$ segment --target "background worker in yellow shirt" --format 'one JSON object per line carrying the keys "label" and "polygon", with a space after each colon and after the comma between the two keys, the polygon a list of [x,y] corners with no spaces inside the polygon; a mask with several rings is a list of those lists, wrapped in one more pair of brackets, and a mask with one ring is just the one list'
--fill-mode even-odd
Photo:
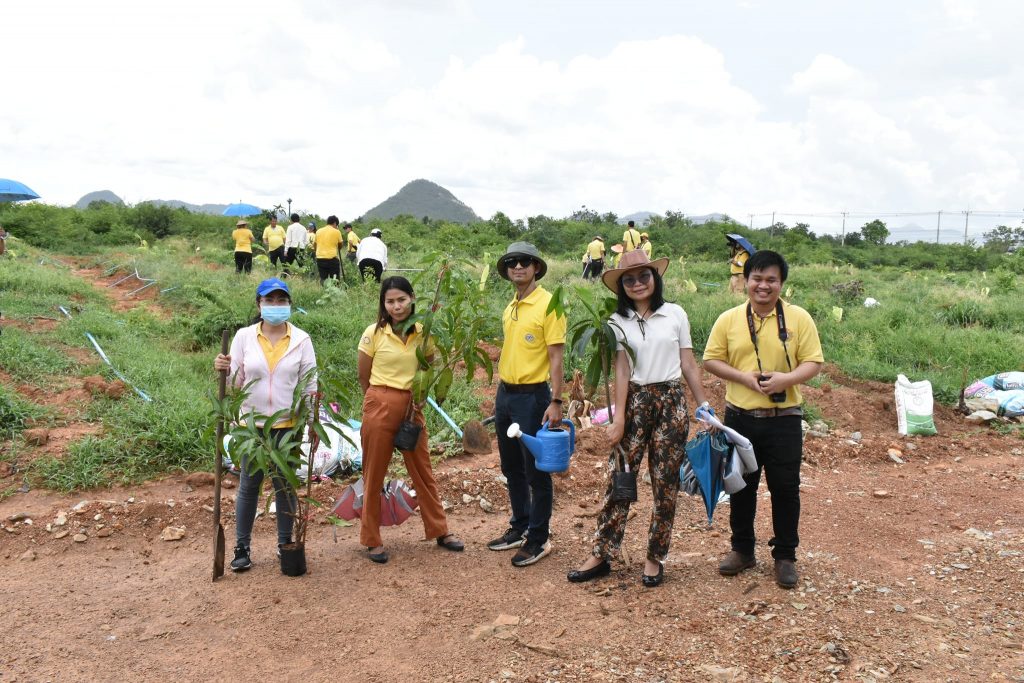
{"label": "background worker in yellow shirt", "polygon": [[644,232],[641,235],[641,239],[640,248],[647,256],[649,260],[652,258],[652,243],[650,242],[648,233]]}
{"label": "background worker in yellow shirt", "polygon": [[[262,240],[267,250],[271,263],[276,266],[279,262],[284,264],[286,233],[284,227],[278,225],[278,220],[276,215],[271,217],[270,221],[270,225],[265,228],[262,236]],[[293,221],[298,221],[298,214],[292,214]]]}
{"label": "background worker in yellow shirt", "polygon": [[514,284],[515,296],[503,312],[502,321],[504,336],[498,369],[500,381],[495,402],[495,421],[502,472],[506,478],[511,510],[509,526],[505,533],[489,542],[487,548],[497,551],[519,548],[511,563],[517,567],[530,566],[550,553],[549,528],[553,502],[552,475],[536,469],[534,457],[517,439],[507,435],[511,423],[518,423],[523,433],[535,435],[543,423],[560,424],[562,417],[563,357],[567,320],[547,311],[552,295],[536,284],[547,273],[547,265],[534,245],[526,242],[517,242],[510,245],[496,265],[497,274]]}
{"label": "background worker in yellow shirt", "polygon": [[635,222],[631,219],[627,224],[627,228],[623,235],[623,253],[627,253],[640,247],[641,237],[640,233],[635,227]]}
{"label": "background worker in yellow shirt", "polygon": [[584,257],[585,267],[583,271],[583,279],[592,279],[600,276],[604,268],[605,247],[602,235],[596,235],[592,241],[588,244]]}
{"label": "background worker in yellow shirt", "polygon": [[236,273],[251,272],[252,266],[252,244],[254,237],[248,223],[244,218],[237,221],[236,226],[232,233],[232,238],[235,243],[234,254],[236,269]]}
{"label": "background worker in yellow shirt", "polygon": [[316,231],[314,240],[316,261],[321,284],[329,277],[340,279],[340,268],[339,247],[343,242],[342,234],[338,229],[339,220],[336,216],[332,215],[327,218],[327,224]]}
{"label": "background worker in yellow shirt", "polygon": [[740,235],[736,234],[727,234],[726,238],[730,246],[730,257],[728,261],[730,268],[730,291],[734,293],[744,293],[746,282],[744,272],[745,263],[756,251],[752,244]]}
{"label": "background worker in yellow shirt", "polygon": [[344,241],[346,245],[346,259],[355,264],[357,261],[356,251],[361,240],[352,228],[351,224],[346,223],[344,226]]}

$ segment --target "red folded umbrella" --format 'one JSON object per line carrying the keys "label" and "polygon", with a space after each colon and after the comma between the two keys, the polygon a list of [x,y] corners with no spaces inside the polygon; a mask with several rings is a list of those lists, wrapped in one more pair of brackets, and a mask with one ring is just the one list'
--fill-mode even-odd
{"label": "red folded umbrella", "polygon": [[[418,507],[418,500],[415,492],[407,486],[403,480],[394,480],[385,484],[381,492],[380,505],[380,526],[398,526],[411,516],[414,509]],[[343,491],[331,512],[341,518],[350,521],[361,517],[364,497],[364,482],[361,478]]]}
{"label": "red folded umbrella", "polygon": [[360,517],[362,512],[364,484],[361,476],[357,481],[347,487],[337,501],[331,513],[343,519],[350,521]]}

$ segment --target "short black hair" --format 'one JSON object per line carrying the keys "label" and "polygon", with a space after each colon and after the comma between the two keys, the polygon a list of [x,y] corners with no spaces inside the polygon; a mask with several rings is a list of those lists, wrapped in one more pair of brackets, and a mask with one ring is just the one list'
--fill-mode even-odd
{"label": "short black hair", "polygon": [[629,220],[627,225],[631,228],[635,227],[635,223],[633,220]]}
{"label": "short black hair", "polygon": [[[653,312],[660,308],[665,302],[663,291],[663,278],[654,267],[649,268],[653,276],[654,284],[654,291],[651,297],[650,304],[650,310]],[[627,295],[620,276],[620,279],[617,291],[617,313],[621,316],[628,317],[630,311],[635,311],[635,304]]]}
{"label": "short black hair", "polygon": [[294,213],[292,214],[291,214],[290,218],[293,223],[295,222],[299,222],[300,218],[299,214],[295,213]]}
{"label": "short black hair", "polygon": [[330,215],[327,219],[327,223],[331,225],[337,226],[339,224],[339,220],[337,216],[333,215]]}
{"label": "short black hair", "polygon": [[784,284],[788,276],[788,264],[782,255],[777,252],[769,250],[759,250],[745,262],[743,274],[745,279],[749,279],[751,272],[759,271],[763,271],[773,266],[778,266],[781,280]]}

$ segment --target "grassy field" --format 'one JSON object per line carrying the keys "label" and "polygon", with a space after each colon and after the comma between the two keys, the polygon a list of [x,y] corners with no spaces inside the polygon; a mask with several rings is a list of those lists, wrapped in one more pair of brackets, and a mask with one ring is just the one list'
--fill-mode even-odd
{"label": "grassy field", "polygon": [[[234,275],[230,251],[173,237],[146,248],[108,250],[79,261],[76,267],[108,269],[121,265],[158,280],[159,298],[127,310],[116,310],[120,292],[109,296],[70,268],[67,258],[17,244],[18,257],[0,260],[3,318],[28,322],[34,315],[61,319],[45,332],[3,327],[0,368],[18,382],[55,390],[91,373],[114,379],[86,339],[85,332],[93,334],[117,368],[153,400],[149,403],[134,395],[91,402],[86,418],[103,423],[102,431],[71,446],[63,458],[39,458],[29,472],[39,485],[65,490],[143,479],[162,473],[208,467],[211,450],[208,395],[217,380],[211,366],[222,329],[245,325],[255,316],[254,284],[272,274],[269,264],[258,261],[251,276]],[[897,373],[933,382],[937,401],[953,403],[965,381],[1024,366],[1020,341],[1024,328],[1024,299],[1014,277],[973,273],[904,272],[892,269],[858,270],[848,266],[812,265],[794,267],[783,291],[790,301],[808,309],[817,321],[827,360],[852,377],[892,382]],[[347,390],[342,399],[357,406],[356,345],[361,331],[376,318],[377,290],[373,282],[324,291],[313,277],[294,277],[292,281],[294,306],[304,309],[292,321],[312,335],[323,374]],[[687,310],[698,355],[717,315],[743,300],[727,292],[725,266],[720,263],[675,261],[667,273],[666,294]],[[28,421],[53,419],[52,410],[17,396],[12,387],[0,386],[0,423],[9,442],[0,459],[9,459],[22,450],[17,435]],[[483,416],[472,386],[458,380],[444,407],[458,423]],[[512,292],[491,270],[487,282],[491,340],[500,337],[499,315]],[[602,287],[579,280],[579,263],[555,260],[543,285]],[[436,274],[408,253],[394,255],[396,268],[421,268],[419,292],[431,287]],[[428,424],[435,446],[454,447],[455,437],[436,413],[428,413]],[[881,302],[876,308],[863,307],[865,296]],[[57,312],[60,305],[73,312],[69,321]],[[697,292],[687,291],[686,280],[696,284]],[[569,369],[582,365],[577,359],[568,361]],[[83,351],[96,362],[82,363]]]}

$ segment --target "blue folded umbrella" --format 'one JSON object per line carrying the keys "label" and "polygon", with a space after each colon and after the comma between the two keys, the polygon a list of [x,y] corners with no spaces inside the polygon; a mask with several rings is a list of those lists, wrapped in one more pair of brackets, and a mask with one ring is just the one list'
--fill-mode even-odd
{"label": "blue folded umbrella", "polygon": [[713,434],[702,430],[685,445],[687,459],[680,471],[682,490],[694,496],[699,491],[704,501],[709,527],[712,522],[714,509],[724,489],[724,472],[730,449],[730,445],[724,433],[720,432]]}

